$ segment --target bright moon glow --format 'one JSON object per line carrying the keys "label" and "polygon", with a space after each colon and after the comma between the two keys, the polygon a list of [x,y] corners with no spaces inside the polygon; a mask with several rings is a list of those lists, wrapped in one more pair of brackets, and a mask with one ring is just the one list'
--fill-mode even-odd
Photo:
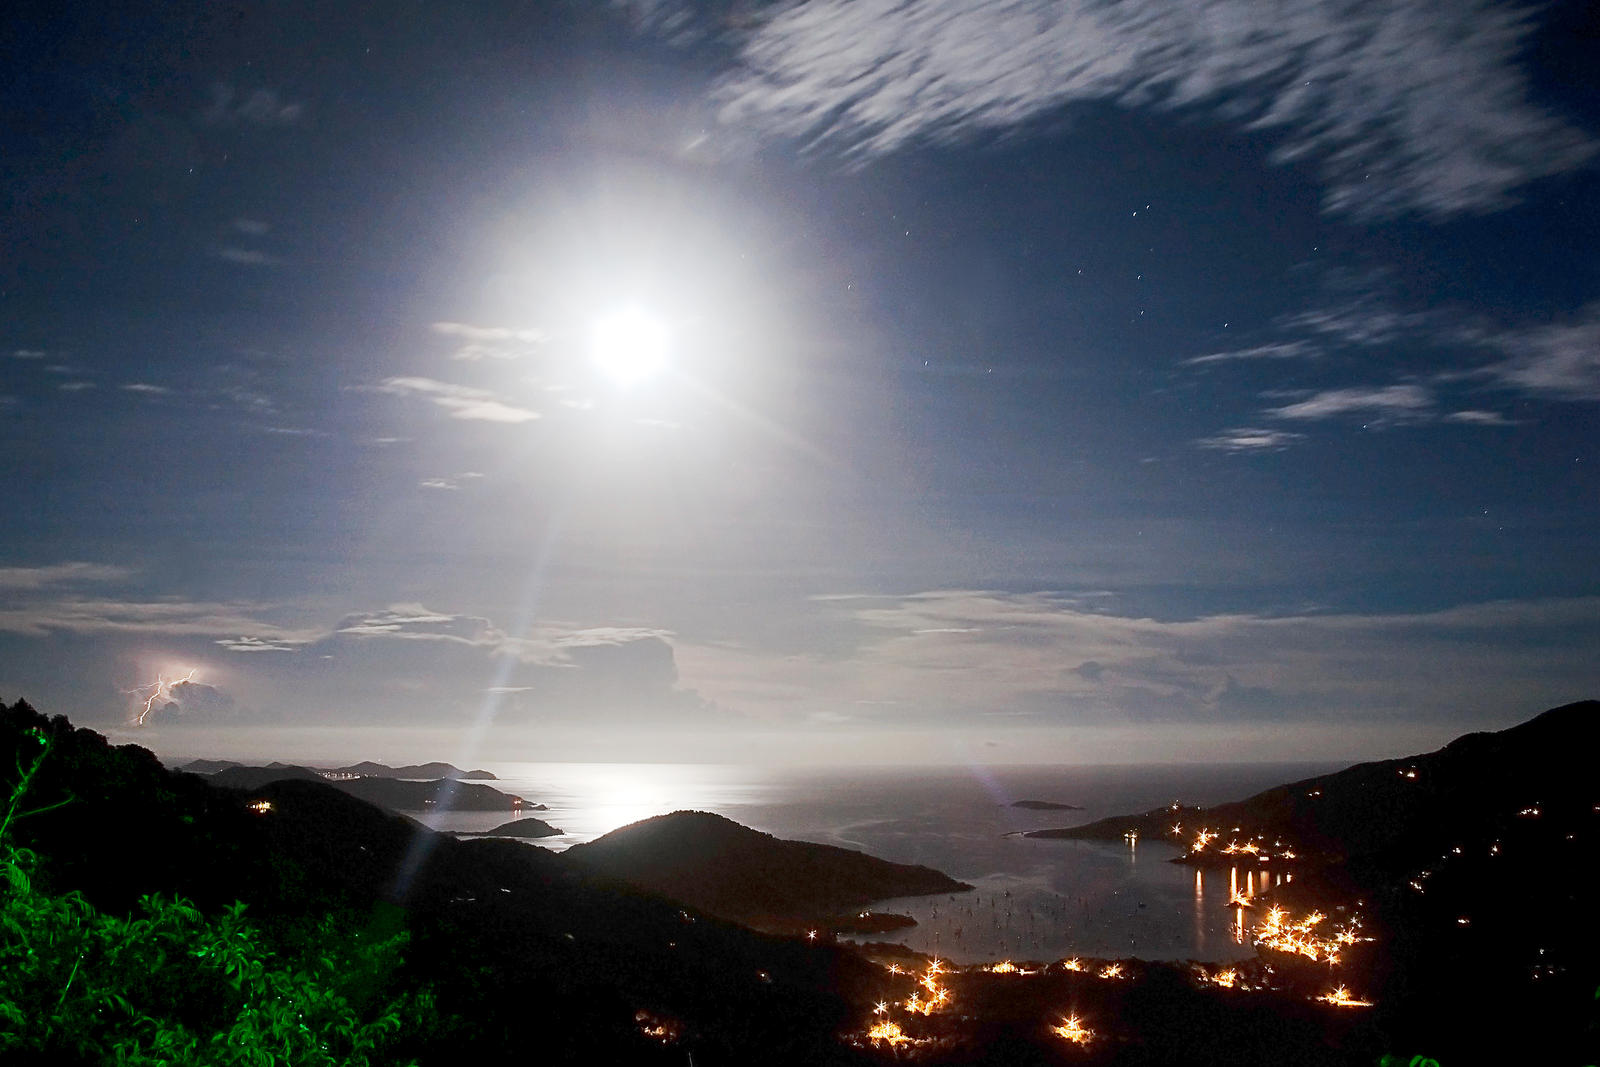
{"label": "bright moon glow", "polygon": [[666,326],[659,320],[637,309],[629,309],[609,315],[595,324],[592,335],[592,358],[601,371],[618,386],[631,387],[644,383],[661,372],[667,364],[670,340]]}

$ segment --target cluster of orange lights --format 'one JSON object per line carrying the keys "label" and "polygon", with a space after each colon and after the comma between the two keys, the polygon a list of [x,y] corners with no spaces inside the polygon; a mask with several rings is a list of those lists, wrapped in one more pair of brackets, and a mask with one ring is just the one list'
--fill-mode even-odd
{"label": "cluster of orange lights", "polygon": [[911,1040],[899,1025],[891,1020],[884,1019],[877,1022],[869,1029],[867,1036],[874,1045],[884,1042],[888,1043],[892,1048]]}
{"label": "cluster of orange lights", "polygon": [[[943,961],[933,958],[920,973],[909,971],[898,964],[889,964],[884,968],[889,975],[912,977],[918,986],[905,1001],[879,1000],[872,1009],[873,1018],[865,1032],[866,1039],[875,1047],[886,1045],[892,1050],[904,1045],[916,1046],[927,1043],[930,1039],[913,1037],[892,1017],[896,1011],[904,1011],[911,1015],[929,1016],[949,1006],[951,994],[941,978],[951,972]],[[1051,1033],[1073,1044],[1086,1045],[1096,1036],[1075,1013],[1049,1027]],[[1009,960],[976,969],[992,974],[1027,976],[1037,974],[1046,969],[1022,967]],[[1096,972],[1103,979],[1123,977],[1123,964],[1113,962],[1105,965]],[[1090,970],[1078,957],[1059,961],[1063,970],[1087,974]]]}
{"label": "cluster of orange lights", "polygon": [[1282,907],[1274,906],[1268,911],[1255,931],[1255,944],[1277,951],[1303,956],[1313,961],[1337,964],[1342,950],[1360,941],[1373,940],[1359,934],[1360,926],[1359,919],[1353,918],[1330,937],[1322,936],[1317,929],[1328,917],[1314,910],[1299,919],[1292,918]]}
{"label": "cluster of orange lights", "polygon": [[[890,1049],[927,1044],[935,1038],[915,1037],[892,1017],[900,1010],[912,1016],[930,1016],[948,1007],[952,997],[942,978],[951,972],[947,964],[934,957],[920,973],[889,963],[884,969],[893,976],[914,978],[917,986],[905,1001],[880,1000],[872,1009],[873,1017],[864,1035],[873,1046],[887,1045]],[[1255,931],[1257,945],[1332,964],[1338,963],[1339,949],[1372,938],[1359,935],[1359,920],[1353,919],[1326,938],[1317,932],[1328,917],[1315,910],[1297,919],[1277,906],[1271,908]],[[1222,966],[1213,971],[1197,964],[1195,971],[1198,982],[1230,990],[1271,989],[1234,966]],[[1071,956],[1054,964],[1061,970],[1114,980],[1128,977],[1123,963],[1090,961]],[[1048,1027],[1051,1034],[1071,1043],[1085,1047],[1096,1037],[1094,1033],[1075,1012]],[[1343,984],[1310,999],[1339,1008],[1371,1007],[1375,1002],[1356,996]],[[989,974],[1026,976],[1042,973],[1049,967],[1030,967],[1007,960],[971,969]]]}
{"label": "cluster of orange lights", "polygon": [[659,1016],[651,1012],[640,1010],[635,1013],[634,1020],[642,1036],[664,1044],[670,1044],[677,1040],[681,1027],[675,1020]]}
{"label": "cluster of orange lights", "polygon": [[1081,1045],[1087,1045],[1094,1036],[1094,1031],[1083,1026],[1076,1014],[1072,1014],[1060,1024],[1051,1028],[1053,1033],[1070,1042]]}
{"label": "cluster of orange lights", "polygon": [[1315,998],[1319,1001],[1342,1007],[1369,1007],[1373,1005],[1372,1001],[1354,998],[1345,987],[1341,985],[1328,993]]}
{"label": "cluster of orange lights", "polygon": [[873,1046],[886,1044],[892,1049],[905,1044],[922,1044],[924,1039],[917,1039],[906,1033],[903,1027],[890,1016],[895,1009],[901,1009],[911,1015],[927,1016],[945,1007],[951,996],[940,980],[940,976],[948,972],[940,959],[933,958],[920,975],[915,975],[896,964],[889,964],[886,969],[889,974],[896,976],[912,975],[919,987],[903,1002],[892,1003],[882,999],[873,1008],[874,1018],[865,1034]]}
{"label": "cluster of orange lights", "polygon": [[[1214,850],[1217,854],[1246,859],[1260,863],[1268,863],[1275,859],[1289,861],[1297,859],[1297,853],[1281,840],[1275,840],[1268,844],[1264,835],[1256,834],[1245,837],[1230,836],[1226,844]],[[1196,832],[1188,847],[1189,855],[1197,855],[1204,852],[1222,836],[1220,831],[1204,828]],[[1173,824],[1168,832],[1173,836],[1182,836],[1182,824]],[[1234,826],[1232,834],[1242,833],[1242,828]]]}

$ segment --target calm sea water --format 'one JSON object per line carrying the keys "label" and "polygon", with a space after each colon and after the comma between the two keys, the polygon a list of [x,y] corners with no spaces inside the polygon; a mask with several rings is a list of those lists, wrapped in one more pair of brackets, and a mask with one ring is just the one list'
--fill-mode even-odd
{"label": "calm sea water", "polygon": [[[1004,959],[1051,959],[1070,955],[1215,960],[1249,957],[1253,950],[1237,941],[1228,899],[1228,871],[1200,872],[1168,862],[1176,851],[1157,842],[1128,845],[1007,837],[1013,831],[1073,825],[1170,803],[1211,804],[1238,799],[1268,787],[1336,769],[1328,764],[1294,764],[848,769],[781,769],[719,765],[615,764],[490,764],[497,787],[550,806],[540,817],[568,832],[539,844],[558,850],[641,819],[681,809],[710,811],[774,835],[858,849],[892,861],[930,865],[976,887],[967,893],[881,902],[874,908],[913,915],[919,926],[873,939],[896,941],[964,963]],[[437,829],[484,830],[506,820],[505,812],[431,814],[425,820]],[[1022,798],[1078,805],[1083,811],[1030,811],[1009,806]]]}

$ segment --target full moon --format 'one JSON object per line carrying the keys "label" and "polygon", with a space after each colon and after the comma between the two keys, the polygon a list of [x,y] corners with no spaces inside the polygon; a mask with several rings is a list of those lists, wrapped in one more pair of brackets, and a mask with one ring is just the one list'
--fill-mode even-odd
{"label": "full moon", "polygon": [[667,365],[670,346],[669,330],[662,321],[636,308],[629,308],[606,316],[595,323],[591,335],[591,356],[596,365],[614,384],[625,388],[639,385],[658,375]]}

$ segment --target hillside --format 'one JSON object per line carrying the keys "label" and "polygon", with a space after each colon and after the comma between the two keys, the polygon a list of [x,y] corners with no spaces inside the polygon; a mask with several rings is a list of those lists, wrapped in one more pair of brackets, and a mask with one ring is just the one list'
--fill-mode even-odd
{"label": "hillside", "polygon": [[[685,923],[679,905],[585,875],[549,852],[504,839],[457,841],[362,801],[324,781],[288,776],[246,793],[214,788],[203,777],[166,770],[152,753],[43,716],[22,702],[0,709],[0,774],[39,750],[31,735],[49,736],[53,746],[26,799],[33,807],[66,804],[14,824],[15,843],[39,854],[42,886],[83,893],[90,906],[126,915],[146,893],[178,893],[211,915],[238,899],[269,942],[316,952],[305,940],[322,917],[332,917],[355,939],[409,932],[401,967],[377,972],[372,990],[426,989],[438,1005],[437,1019],[410,1020],[394,1062],[445,1064],[535,1059],[547,1063],[682,1064],[685,1054],[642,1032],[641,1017],[671,1029],[675,1042],[691,1042],[696,1063],[861,1064],[865,1058],[840,1045],[836,1034],[853,1020],[876,969],[838,948],[769,938],[714,919]],[[28,1062],[66,1064],[82,1062],[64,1050]],[[271,804],[256,811],[246,801]]]}
{"label": "hillside", "polygon": [[[1467,1018],[1556,1018],[1562,1028],[1594,1012],[1592,993],[1600,979],[1600,917],[1593,907],[1592,868],[1600,837],[1600,776],[1595,773],[1595,753],[1600,750],[1600,701],[1559,706],[1507,730],[1464,735],[1432,753],[1367,763],[1270,789],[1245,799],[1208,808],[1170,807],[1027,836],[1118,840],[1128,831],[1181,848],[1175,859],[1199,865],[1259,867],[1293,876],[1293,881],[1254,899],[1255,907],[1363,900],[1385,951],[1377,976],[1382,1016],[1398,1037],[1440,1051],[1440,1061],[1488,1062],[1485,1041],[1508,1051],[1517,1047],[1518,1030],[1489,1035],[1459,1026]],[[1235,842],[1273,843],[1274,860],[1221,851]],[[1203,829],[1218,835],[1197,853],[1195,835]]]}
{"label": "hillside", "polygon": [[722,917],[757,923],[810,918],[888,898],[960,891],[971,888],[931,868],[894,863],[840,847],[779,839],[708,812],[681,811],[634,823],[567,851],[563,859],[587,871],[607,875]]}
{"label": "hillside", "polygon": [[1436,856],[1442,844],[1453,848],[1462,832],[1488,838],[1531,819],[1587,822],[1600,793],[1594,782],[1594,753],[1600,750],[1600,702],[1586,701],[1551,709],[1526,722],[1502,731],[1468,734],[1431,753],[1359,764],[1341,771],[1278,786],[1245,799],[1208,808],[1168,808],[1100,820],[1082,826],[1029,832],[1026,836],[1115,840],[1131,829],[1147,840],[1173,840],[1170,826],[1187,824],[1184,841],[1201,825],[1284,838],[1319,859],[1372,867],[1398,874]]}

